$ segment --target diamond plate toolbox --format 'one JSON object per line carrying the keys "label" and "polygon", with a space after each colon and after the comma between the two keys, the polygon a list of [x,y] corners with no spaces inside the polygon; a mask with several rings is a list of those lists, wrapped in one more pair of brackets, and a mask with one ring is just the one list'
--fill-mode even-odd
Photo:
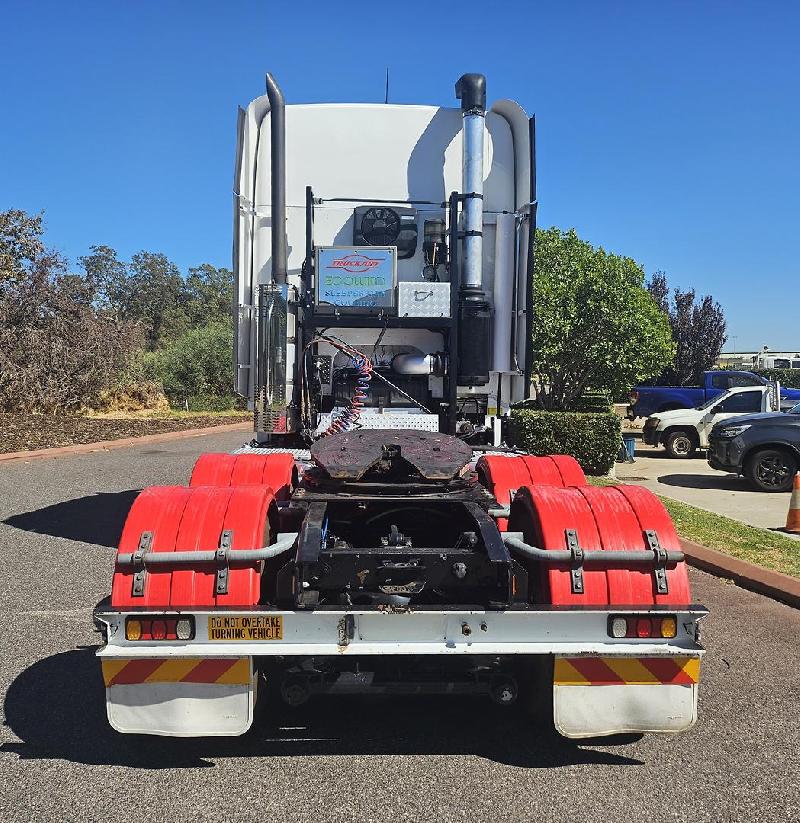
{"label": "diamond plate toolbox", "polygon": [[450,317],[450,283],[418,282],[400,282],[398,286],[398,316],[403,317]]}

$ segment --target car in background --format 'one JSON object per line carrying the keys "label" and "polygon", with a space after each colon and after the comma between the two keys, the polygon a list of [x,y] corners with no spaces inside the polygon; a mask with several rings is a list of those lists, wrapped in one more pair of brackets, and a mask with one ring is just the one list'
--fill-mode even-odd
{"label": "car in background", "polygon": [[656,446],[663,445],[668,455],[674,458],[691,457],[695,450],[708,448],[708,437],[713,427],[721,421],[755,413],[773,412],[774,385],[759,385],[733,388],[726,392],[712,398],[696,408],[671,410],[651,415],[645,422],[642,437],[644,444]]}
{"label": "car in background", "polygon": [[795,474],[800,468],[800,403],[786,413],[755,414],[725,420],[714,426],[709,435],[708,462],[712,469],[742,475],[759,491],[779,492],[791,490]]}
{"label": "car in background", "polygon": [[[627,412],[628,418],[647,417],[653,414],[678,409],[692,409],[700,406],[729,390],[738,387],[751,387],[771,385],[765,378],[751,372],[728,370],[704,371],[702,386],[637,386],[630,392],[630,402]],[[781,387],[781,410],[785,410],[800,402],[800,389]]]}

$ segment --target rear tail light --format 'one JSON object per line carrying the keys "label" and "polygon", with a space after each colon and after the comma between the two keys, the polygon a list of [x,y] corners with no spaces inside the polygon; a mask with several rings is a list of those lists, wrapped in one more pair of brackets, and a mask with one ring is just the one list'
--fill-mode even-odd
{"label": "rear tail light", "polygon": [[608,618],[608,635],[616,639],[629,638],[645,639],[650,638],[674,638],[677,633],[677,621],[674,615],[659,616],[637,615],[615,615]]}
{"label": "rear tail light", "polygon": [[616,617],[611,619],[610,624],[610,635],[615,638],[626,638],[628,630],[627,619],[623,617]]}
{"label": "rear tail light", "polygon": [[167,618],[156,616],[141,616],[126,618],[126,640],[131,641],[191,640],[194,636],[194,618],[190,616],[178,618]]}
{"label": "rear tail light", "polygon": [[675,617],[669,616],[661,619],[660,631],[662,638],[674,638],[677,633],[677,622]]}
{"label": "rear tail light", "polygon": [[176,635],[179,640],[188,640],[192,638],[193,634],[193,621],[189,618],[180,618],[176,624]]}

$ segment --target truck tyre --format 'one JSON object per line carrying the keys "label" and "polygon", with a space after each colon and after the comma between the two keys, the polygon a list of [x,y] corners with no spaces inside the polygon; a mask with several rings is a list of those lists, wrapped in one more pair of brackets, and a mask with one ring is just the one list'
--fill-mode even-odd
{"label": "truck tyre", "polygon": [[669,457],[674,458],[687,458],[692,457],[696,449],[696,440],[690,433],[681,430],[672,432],[667,436],[664,442],[665,449]]}
{"label": "truck tyre", "polygon": [[787,451],[776,448],[767,448],[756,451],[747,461],[746,475],[756,490],[768,492],[782,492],[791,490],[795,474],[798,469],[798,460]]}

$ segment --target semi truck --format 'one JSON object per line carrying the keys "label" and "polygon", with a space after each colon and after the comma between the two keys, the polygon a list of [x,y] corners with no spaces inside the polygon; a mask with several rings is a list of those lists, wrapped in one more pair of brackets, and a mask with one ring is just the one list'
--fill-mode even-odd
{"label": "semi truck", "polygon": [[111,594],[94,609],[108,720],[117,732],[174,736],[241,735],[249,730],[255,714],[274,718],[319,696],[343,693],[470,695],[508,706],[519,702],[567,738],[686,730],[696,720],[703,607],[692,600],[684,555],[672,522],[658,499],[638,486],[593,487],[571,456],[528,454],[506,445],[508,416],[529,390],[536,215],[535,122],[516,102],[501,98],[487,108],[485,76],[465,73],[455,84],[455,105],[332,104],[287,106],[277,82],[267,74],[266,93],[239,112],[235,175],[234,258],[236,289],[235,385],[254,413],[254,439],[233,453],[201,454],[186,485],[146,487],[131,506],[115,558]]}

